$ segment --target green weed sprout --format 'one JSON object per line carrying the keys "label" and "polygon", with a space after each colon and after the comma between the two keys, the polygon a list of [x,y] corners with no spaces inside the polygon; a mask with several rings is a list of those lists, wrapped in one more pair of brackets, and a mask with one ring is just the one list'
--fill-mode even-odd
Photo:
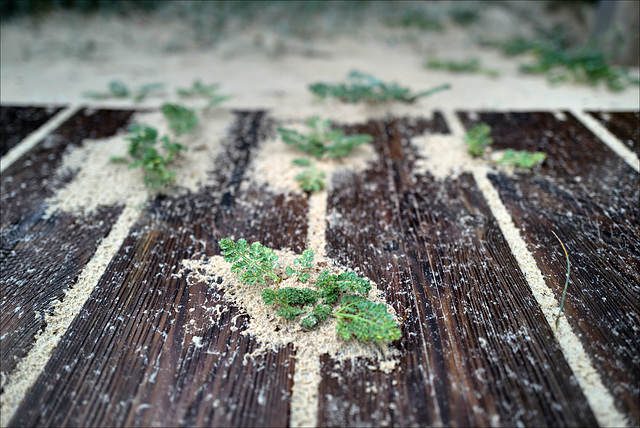
{"label": "green weed sprout", "polygon": [[162,112],[169,122],[169,127],[174,131],[176,135],[180,135],[193,132],[199,121],[195,111],[180,105],[166,103],[161,106]]}
{"label": "green weed sprout", "polygon": [[[336,331],[345,341],[353,337],[362,341],[389,342],[400,338],[401,332],[392,315],[388,313],[384,304],[370,301],[367,296],[371,288],[370,282],[351,271],[333,274],[326,270],[319,275],[312,287],[296,288],[298,287],[271,288],[267,287],[266,278],[271,278],[277,285],[281,280],[275,271],[277,265],[277,257],[273,251],[257,242],[250,245],[243,239],[239,239],[236,243],[228,237],[219,241],[223,257],[228,262],[233,263],[231,271],[239,274],[239,280],[248,285],[260,284],[264,286],[261,292],[261,297],[265,305],[274,305],[278,307],[277,314],[287,320],[300,319],[300,325],[306,330],[316,329],[320,323],[332,316],[338,319]],[[300,281],[305,282],[310,278],[308,270],[313,268],[314,252],[309,248],[299,257],[294,260],[294,267],[286,266],[285,271],[288,276],[297,275]],[[334,311],[334,306],[340,304],[339,308]]]}
{"label": "green weed sprout", "polygon": [[357,103],[361,101],[374,104],[392,101],[397,101],[407,103],[413,103],[419,98],[428,96],[443,90],[450,89],[450,85],[444,84],[422,92],[414,93],[408,88],[402,87],[395,83],[386,83],[375,77],[369,74],[357,71],[351,71],[348,75],[348,83],[333,84],[323,83],[315,83],[310,85],[309,89],[314,95],[320,99],[331,97],[337,98],[343,102],[350,103]]}
{"label": "green weed sprout", "polygon": [[271,249],[263,246],[257,241],[250,246],[245,239],[240,239],[236,242],[227,238],[219,241],[219,243],[223,257],[228,262],[233,263],[231,271],[235,273],[239,273],[239,277],[242,282],[249,284],[259,283],[264,284],[268,276],[277,283],[282,279],[273,271],[277,265],[277,257]]}
{"label": "green weed sprout", "polygon": [[304,170],[296,175],[295,179],[300,185],[302,189],[306,192],[318,192],[323,190],[326,186],[324,180],[326,176],[325,172],[319,171],[313,165],[312,167]]}
{"label": "green weed sprout", "polygon": [[520,70],[525,73],[540,74],[546,74],[551,83],[556,83],[571,80],[577,83],[595,86],[603,81],[611,91],[620,91],[630,84],[639,84],[638,79],[632,78],[626,69],[613,69],[608,63],[607,56],[593,43],[582,46],[569,47],[562,35],[556,35],[552,38],[528,39],[517,37],[498,44],[505,55],[511,56],[529,52],[535,56],[536,62],[521,65]]}
{"label": "green weed sprout", "polygon": [[567,250],[563,243],[554,231],[551,231],[556,238],[560,243],[564,252],[566,258],[567,264],[567,271],[565,284],[559,311],[556,318],[555,325],[557,331],[559,326],[559,322],[563,309],[568,285],[570,276],[570,266],[571,266]]}
{"label": "green weed sprout", "polygon": [[229,100],[232,96],[216,94],[218,89],[219,89],[220,85],[216,83],[209,85],[203,84],[199,79],[193,82],[191,89],[178,89],[177,92],[180,97],[194,97],[198,96],[204,98],[208,101],[207,105],[202,109],[206,111],[215,106],[225,101]]}
{"label": "green weed sprout", "polygon": [[492,77],[496,77],[500,74],[495,70],[488,70],[481,67],[480,61],[476,58],[461,61],[447,60],[433,58],[427,61],[426,66],[431,69],[443,70],[455,73],[482,73]]}
{"label": "green weed sprout", "polygon": [[306,121],[307,126],[311,127],[311,132],[307,136],[296,131],[279,127],[277,130],[281,137],[285,143],[294,147],[319,159],[325,156],[332,158],[338,158],[348,155],[356,147],[374,140],[372,136],[365,134],[361,134],[345,136],[341,129],[332,129],[330,120],[324,120],[319,117],[315,116]]}
{"label": "green weed sprout", "polygon": [[[142,167],[144,174],[144,181],[146,185],[153,189],[159,186],[167,186],[175,180],[175,172],[167,169],[167,166],[171,161],[177,152],[182,150],[186,151],[188,149],[178,143],[171,143],[166,135],[158,141],[162,142],[165,152],[167,152],[166,156],[162,156],[155,148],[157,141],[158,134],[156,129],[143,125],[133,125],[130,129],[133,134],[125,139],[130,141],[129,150],[129,154],[133,161],[129,164],[129,168]],[[119,162],[126,162],[126,158],[116,157],[112,157],[110,161]]]}
{"label": "green weed sprout", "polygon": [[515,166],[523,168],[531,168],[542,163],[546,158],[546,153],[540,152],[516,151],[512,149],[504,150],[503,156],[496,163]]}
{"label": "green weed sprout", "polygon": [[162,89],[164,84],[156,83],[146,84],[135,90],[130,90],[126,84],[118,80],[114,80],[109,83],[109,88],[108,92],[85,92],[83,95],[88,98],[98,99],[121,98],[127,98],[132,95],[135,102],[141,102],[151,93]]}
{"label": "green weed sprout", "polygon": [[491,127],[484,123],[480,123],[468,130],[464,137],[464,140],[468,147],[468,152],[471,156],[476,157],[483,156],[485,148],[492,144],[494,140],[490,137]]}

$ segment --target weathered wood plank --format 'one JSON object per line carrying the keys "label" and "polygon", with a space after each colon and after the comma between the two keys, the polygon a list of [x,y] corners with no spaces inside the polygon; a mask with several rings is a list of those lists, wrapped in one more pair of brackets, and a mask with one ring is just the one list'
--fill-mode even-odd
{"label": "weathered wood plank", "polygon": [[631,150],[640,156],[640,112],[615,112],[593,111],[587,111],[596,119]]}
{"label": "weathered wood plank", "polygon": [[[636,424],[640,422],[640,339],[637,333],[640,326],[640,176],[585,127],[571,114],[565,113],[567,120],[561,121],[548,113],[482,113],[477,120],[492,125],[495,147],[501,149],[538,150],[547,153],[548,158],[544,165],[533,174],[517,174],[512,177],[495,173],[490,178],[523,234],[549,286],[559,299],[563,291],[567,266],[561,247],[550,231],[555,231],[568,249],[571,262],[571,277],[564,309],[565,315],[595,362],[606,385],[616,399],[620,411],[632,418]],[[476,122],[461,113],[461,118],[467,127]]]}
{"label": "weathered wood plank", "polygon": [[352,366],[339,364],[327,356],[323,361],[319,420],[322,425],[390,424],[395,425],[537,426],[562,425],[591,426],[597,423],[525,279],[484,199],[470,175],[443,181],[412,173],[412,165],[417,156],[410,142],[411,137],[422,133],[399,119],[382,122],[370,122],[356,130],[374,135],[381,161],[362,174],[345,175],[334,181],[328,211],[332,213],[327,234],[328,255],[351,267],[357,267],[379,284],[400,315],[409,312],[398,347],[402,353],[398,367],[389,374],[368,371],[365,361]]}
{"label": "weathered wood plank", "polygon": [[118,207],[109,207],[83,219],[69,214],[55,214],[51,218],[39,220],[0,261],[2,265],[0,276],[0,287],[2,291],[0,322],[0,360],[1,372],[6,375],[11,374],[19,360],[31,349],[36,333],[46,325],[44,315],[50,313],[52,303],[63,298],[66,291],[75,284],[82,269],[94,253],[102,238],[107,235],[122,210]]}
{"label": "weathered wood plank", "polygon": [[0,229],[4,235],[8,230],[19,229],[24,229],[24,222],[29,222],[35,219],[33,215],[43,209],[44,200],[52,195],[56,189],[62,186],[73,178],[73,174],[58,180],[53,180],[55,172],[61,163],[64,152],[67,147],[81,145],[83,140],[89,138],[93,139],[104,138],[114,135],[126,125],[134,112],[133,111],[105,110],[90,111],[86,109],[80,111],[64,123],[58,129],[47,136],[31,150],[12,164],[3,172],[0,186],[1,202],[3,208],[0,214]]}
{"label": "weathered wood plank", "polygon": [[275,195],[263,190],[242,191],[239,187],[252,154],[263,137],[266,122],[261,112],[240,112],[228,148],[216,161],[214,173],[216,183],[195,193],[182,196],[158,198],[150,202],[102,277],[79,316],[74,320],[42,374],[21,404],[11,424],[20,425],[93,426],[99,425],[122,426],[210,425],[215,426],[282,426],[288,423],[288,405],[294,364],[292,347],[268,353],[262,359],[242,361],[255,348],[255,339],[241,334],[247,326],[247,316],[225,301],[223,292],[204,283],[188,284],[185,276],[175,277],[182,259],[217,254],[219,238],[233,234],[280,248],[289,247],[299,251],[305,246],[307,205],[304,197]]}
{"label": "weathered wood plank", "polygon": [[14,147],[28,135],[40,127],[60,111],[62,107],[29,107],[7,106],[0,106],[0,156],[3,156]]}
{"label": "weathered wood plank", "polygon": [[63,213],[55,213],[48,217],[44,217],[45,199],[60,183],[54,184],[53,175],[65,149],[69,144],[80,145],[85,135],[106,136],[115,134],[127,121],[131,113],[101,111],[91,115],[80,113],[71,119],[6,170],[2,176],[2,227],[0,231],[0,262],[3,266],[0,276],[0,286],[3,290],[1,302],[3,310],[0,316],[0,364],[2,373],[8,375],[13,371],[17,363],[31,348],[35,335],[45,324],[44,314],[50,313],[52,303],[62,298],[69,287],[75,283],[82,269],[94,253],[99,243],[109,232],[121,211],[121,207],[110,207],[84,217]]}

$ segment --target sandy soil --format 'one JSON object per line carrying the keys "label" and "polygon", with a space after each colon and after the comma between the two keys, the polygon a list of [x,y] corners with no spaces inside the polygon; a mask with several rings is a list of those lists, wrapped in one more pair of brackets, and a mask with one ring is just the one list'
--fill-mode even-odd
{"label": "sandy soil", "polygon": [[[305,112],[314,106],[314,99],[306,87],[311,83],[321,81],[335,82],[344,80],[349,70],[356,69],[371,73],[384,80],[396,81],[417,91],[450,82],[452,89],[424,99],[412,106],[413,110],[452,109],[562,109],[567,108],[638,109],[640,105],[637,85],[616,94],[606,89],[566,84],[551,86],[544,76],[522,75],[517,66],[526,58],[506,58],[494,49],[478,47],[479,38],[505,38],[516,33],[531,34],[533,25],[503,8],[491,8],[482,15],[481,21],[466,29],[450,24],[443,33],[389,28],[368,19],[352,32],[337,35],[321,34],[314,38],[303,39],[285,35],[273,29],[256,26],[229,30],[213,47],[203,48],[191,40],[187,21],[162,17],[128,16],[83,16],[59,12],[42,21],[16,20],[3,23],[0,34],[1,90],[0,100],[3,104],[28,103],[97,103],[82,96],[85,91],[105,91],[110,80],[119,79],[133,87],[152,82],[162,82],[165,86],[164,96],[149,98],[143,105],[154,106],[176,98],[175,89],[190,86],[195,79],[221,83],[223,92],[234,96],[225,106],[229,108],[268,108],[281,112]],[[458,59],[479,58],[483,66],[500,72],[500,77],[493,78],[483,75],[459,75],[427,69],[423,64],[431,57]],[[126,100],[113,100],[98,103],[113,106],[133,103]]]}

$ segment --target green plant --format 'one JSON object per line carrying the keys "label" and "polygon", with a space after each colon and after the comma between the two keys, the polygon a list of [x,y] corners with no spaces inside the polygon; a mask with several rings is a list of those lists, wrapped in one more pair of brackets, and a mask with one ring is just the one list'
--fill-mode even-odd
{"label": "green plant", "polygon": [[316,116],[306,120],[306,125],[310,127],[311,131],[308,135],[302,134],[293,130],[282,128],[276,129],[285,143],[294,147],[319,159],[325,156],[332,158],[342,157],[348,155],[356,147],[372,141],[373,137],[366,134],[360,134],[345,136],[341,129],[332,129],[330,120],[324,120]]}
{"label": "green plant", "polygon": [[[144,180],[145,184],[153,189],[159,186],[166,186],[175,180],[175,172],[167,169],[167,166],[171,161],[176,153],[181,150],[187,151],[187,148],[178,143],[172,143],[167,136],[162,137],[159,141],[163,143],[163,149],[168,153],[164,157],[156,150],[155,146],[158,141],[158,134],[156,129],[143,125],[133,125],[130,129],[132,135],[126,138],[130,143],[128,152],[133,161],[129,164],[129,168],[142,167],[144,174]],[[121,157],[112,157],[110,161],[117,162],[126,162],[127,160]]]}
{"label": "green plant", "polygon": [[230,239],[226,238],[219,241],[219,243],[223,257],[228,262],[233,263],[231,271],[235,273],[239,273],[239,277],[242,282],[249,284],[253,284],[257,282],[264,284],[268,276],[276,282],[280,282],[281,278],[275,274],[274,270],[277,265],[277,257],[271,249],[263,246],[257,241],[250,246],[245,239],[239,239],[237,243]]}
{"label": "green plant", "polygon": [[348,75],[348,83],[333,84],[323,83],[314,83],[309,86],[310,91],[320,99],[324,99],[328,97],[333,97],[348,103],[356,103],[362,101],[369,103],[378,103],[391,101],[393,100],[408,103],[413,103],[418,99],[446,89],[450,89],[450,85],[444,84],[422,92],[414,93],[408,88],[402,87],[395,83],[386,83],[375,77],[369,74],[357,71],[351,71]]}
{"label": "green plant", "polygon": [[566,247],[554,231],[552,231],[553,234],[560,243],[564,252],[566,258],[567,264],[567,268],[566,279],[563,292],[559,311],[556,318],[555,325],[556,330],[558,329],[559,323],[560,318],[563,310],[568,285],[570,276],[570,267],[571,265]]}
{"label": "green plant", "polygon": [[515,166],[523,168],[531,168],[542,163],[546,158],[546,153],[540,152],[516,151],[512,149],[504,150],[503,156],[496,163]]}
{"label": "green plant", "polygon": [[109,83],[109,91],[104,93],[98,92],[85,92],[83,95],[88,98],[98,99],[121,98],[126,98],[130,96],[133,96],[135,102],[141,102],[151,93],[162,89],[163,85],[160,83],[156,83],[146,84],[135,90],[130,90],[126,84],[118,80],[114,80]]}
{"label": "green plant", "polygon": [[204,98],[208,101],[207,105],[203,108],[205,111],[225,101],[229,100],[232,96],[216,94],[220,86],[221,85],[215,83],[210,85],[203,84],[199,79],[193,82],[191,89],[178,89],[177,92],[180,97],[193,97],[198,96]]}
{"label": "green plant", "polygon": [[456,73],[482,73],[492,77],[496,77],[500,74],[495,70],[491,70],[483,69],[480,64],[480,61],[476,58],[460,61],[448,60],[444,60],[433,58],[427,61],[426,66],[431,69],[444,70]]}
{"label": "green plant", "polygon": [[493,140],[490,136],[491,130],[490,126],[484,123],[480,123],[468,130],[464,137],[464,140],[468,147],[468,152],[471,156],[476,157],[482,156],[484,153],[484,149],[493,143]]}
{"label": "green plant", "polygon": [[176,135],[180,135],[193,132],[199,121],[195,111],[180,105],[167,103],[162,105],[161,110],[169,122],[169,127],[174,131]]}
{"label": "green plant", "polygon": [[[377,304],[367,299],[371,286],[370,282],[351,271],[335,274],[325,270],[317,278],[313,287],[287,287],[274,289],[266,287],[261,290],[261,297],[265,305],[276,305],[278,315],[288,320],[300,319],[301,326],[307,330],[314,329],[323,321],[332,316],[338,319],[336,330],[343,339],[347,340],[353,337],[362,341],[386,342],[396,340],[400,337],[401,333],[392,315],[388,313],[385,305],[381,303]],[[282,280],[276,273],[278,258],[273,251],[257,242],[250,245],[243,238],[236,241],[226,238],[219,241],[222,254],[226,262],[233,263],[231,271],[239,274],[239,280],[248,285],[261,284],[267,286],[267,277],[277,284]],[[299,257],[294,260],[294,267],[285,267],[286,275],[291,276],[295,274],[303,283],[310,279],[309,269],[313,267],[314,252],[309,248]],[[339,302],[341,306],[334,311],[333,306]]]}
{"label": "green plant", "polygon": [[610,66],[605,52],[598,48],[595,42],[580,46],[569,46],[563,34],[556,31],[551,37],[532,39],[517,37],[498,44],[505,55],[511,56],[529,52],[536,58],[535,62],[520,65],[520,70],[525,73],[540,74],[546,74],[549,80],[554,83],[572,80],[577,83],[587,84],[595,86],[603,81],[610,90],[617,91],[624,89],[628,84],[639,84],[638,79],[632,78],[626,69],[615,69]]}
{"label": "green plant", "polygon": [[300,185],[302,189],[306,192],[318,192],[323,190],[326,186],[324,180],[326,176],[325,172],[319,171],[313,165],[312,167],[304,170],[296,175],[295,179]]}
{"label": "green plant", "polygon": [[[309,279],[310,275],[308,272],[303,272],[303,270],[307,270],[312,267],[313,261],[315,254],[312,249],[308,249],[303,252],[302,256],[294,259],[294,268],[287,266],[285,269],[287,276],[297,275],[301,282],[305,282]],[[294,269],[298,268],[299,270]]]}

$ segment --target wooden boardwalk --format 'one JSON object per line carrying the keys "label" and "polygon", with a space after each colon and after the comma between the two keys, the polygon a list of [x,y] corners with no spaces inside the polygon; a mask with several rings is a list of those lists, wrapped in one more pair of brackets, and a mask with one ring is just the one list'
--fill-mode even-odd
{"label": "wooden boardwalk", "polygon": [[[319,426],[406,425],[485,426],[597,426],[599,422],[588,387],[580,382],[576,366],[567,358],[494,212],[471,172],[441,180],[414,167],[420,155],[411,139],[430,134],[450,134],[452,127],[445,116],[436,111],[431,118],[388,118],[344,127],[348,132],[371,133],[378,160],[362,172],[336,175],[327,197],[326,255],[340,264],[357,268],[378,284],[397,313],[409,313],[400,339],[392,345],[400,351],[399,364],[390,372],[368,370],[366,364],[338,362],[329,355],[322,356],[317,419]],[[309,200],[304,193],[285,195],[268,190],[242,187],[248,168],[263,141],[274,132],[274,120],[265,111],[236,111],[224,149],[211,167],[212,184],[187,194],[149,199],[45,365],[20,399],[9,426],[288,426],[296,350],[290,345],[243,364],[243,357],[259,346],[254,338],[240,334],[247,327],[248,317],[224,299],[223,291],[176,276],[182,260],[218,254],[217,240],[232,235],[280,249],[289,248],[299,253],[305,248]],[[564,314],[616,410],[632,426],[640,425],[640,175],[569,111],[562,118],[549,112],[456,112],[465,129],[480,121],[491,125],[495,148],[544,151],[549,157],[535,173],[507,174],[496,169],[487,175],[557,301],[561,299],[567,265],[553,230],[569,249],[572,268]],[[46,216],[46,199],[73,179],[73,171],[61,178],[56,175],[66,148],[124,132],[135,111],[82,109],[5,169],[1,178],[1,270],[0,361],[3,380],[14,382],[19,363],[28,356],[56,301],[63,299],[123,213],[123,206],[108,206],[86,215],[58,212]],[[60,110],[5,106],[0,111],[3,155]],[[639,153],[639,112],[586,112],[633,152]],[[229,309],[214,324],[204,313],[214,307]],[[202,346],[196,346],[184,325],[191,325],[203,336]]]}

